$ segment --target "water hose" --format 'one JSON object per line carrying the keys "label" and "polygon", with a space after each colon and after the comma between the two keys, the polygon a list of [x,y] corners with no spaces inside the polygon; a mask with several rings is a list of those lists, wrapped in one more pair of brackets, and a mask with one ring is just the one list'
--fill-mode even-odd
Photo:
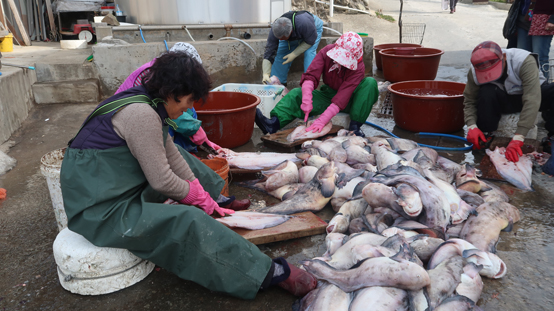
{"label": "water hose", "polygon": [[191,35],[191,34],[188,29],[187,27],[186,29],[186,25],[184,28],[193,42],[195,42],[195,41]]}
{"label": "water hose", "polygon": [[342,33],[334,29],[328,27],[322,26],[323,29],[327,29],[328,30],[336,33],[340,36],[342,36]]}
{"label": "water hose", "polygon": [[4,66],[8,66],[22,68],[26,69],[35,70],[35,67],[31,66],[20,65],[8,63],[2,62],[3,67]]}
{"label": "water hose", "polygon": [[[465,138],[454,135],[435,133],[422,132],[415,134],[420,136],[437,137],[444,137],[454,139],[465,143],[470,145],[469,146],[461,147],[444,147],[434,146],[423,144],[417,144],[421,147],[426,147],[440,151],[468,151],[473,148],[473,144],[470,144]],[[382,127],[371,122],[365,121],[365,124],[369,125],[377,129],[382,131],[395,138],[400,138],[391,132]]]}
{"label": "water hose", "polygon": [[139,25],[139,29],[141,37],[144,43],[146,43],[145,39],[143,35],[142,29],[142,25]]}
{"label": "water hose", "polygon": [[165,48],[166,46],[166,51],[169,51],[168,45],[166,40],[164,40]]}
{"label": "water hose", "polygon": [[223,37],[219,39],[216,41],[225,40],[230,40],[228,39],[239,41],[244,44],[251,49],[254,54],[256,54],[255,50],[247,43],[244,41],[237,38],[231,37]]}

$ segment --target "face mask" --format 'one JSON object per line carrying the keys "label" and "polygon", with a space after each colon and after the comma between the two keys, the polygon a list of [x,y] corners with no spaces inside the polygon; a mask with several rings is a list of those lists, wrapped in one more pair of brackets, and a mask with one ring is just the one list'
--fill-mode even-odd
{"label": "face mask", "polygon": [[174,120],[177,125],[176,132],[181,134],[187,137],[194,135],[199,129],[202,123],[201,121],[196,119],[192,116],[194,112],[190,108],[180,116],[180,117]]}

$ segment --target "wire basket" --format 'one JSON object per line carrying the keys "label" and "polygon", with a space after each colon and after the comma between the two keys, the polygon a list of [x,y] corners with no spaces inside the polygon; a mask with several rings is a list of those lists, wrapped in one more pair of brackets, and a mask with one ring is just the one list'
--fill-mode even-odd
{"label": "wire basket", "polygon": [[401,23],[401,38],[400,43],[407,43],[422,44],[426,27],[426,23]]}
{"label": "wire basket", "polygon": [[382,118],[393,118],[393,109],[391,96],[391,92],[387,90],[384,95],[384,99],[382,101],[378,101],[373,110],[373,112],[377,117]]}

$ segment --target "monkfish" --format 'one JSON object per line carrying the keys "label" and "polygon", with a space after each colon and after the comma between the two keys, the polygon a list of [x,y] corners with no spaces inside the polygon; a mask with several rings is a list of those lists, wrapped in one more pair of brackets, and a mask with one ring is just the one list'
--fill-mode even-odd
{"label": "monkfish", "polygon": [[333,125],[331,122],[328,122],[321,131],[322,132],[315,132],[315,133],[311,131],[307,132],[306,129],[310,127],[312,125],[313,121],[309,121],[307,125],[302,125],[295,128],[287,137],[287,141],[292,142],[299,140],[306,139],[312,139],[320,137],[327,135],[330,131]]}
{"label": "monkfish", "polygon": [[505,156],[505,148],[497,147],[494,152],[487,149],[486,152],[487,153],[499,174],[506,180],[518,188],[523,190],[530,191],[534,190],[531,185],[532,181],[532,169],[533,165],[531,160],[526,156],[521,156],[518,162],[512,162],[507,160]]}
{"label": "monkfish", "polygon": [[331,199],[335,191],[336,169],[333,162],[328,162],[320,168],[311,181],[299,189],[291,198],[272,206],[267,206],[257,211],[267,213],[286,214],[290,214],[308,211],[316,212],[321,210]]}

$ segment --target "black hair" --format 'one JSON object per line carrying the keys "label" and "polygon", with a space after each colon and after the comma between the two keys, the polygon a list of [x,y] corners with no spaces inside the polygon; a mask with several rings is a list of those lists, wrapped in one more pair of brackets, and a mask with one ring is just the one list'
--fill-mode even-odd
{"label": "black hair", "polygon": [[165,100],[171,96],[178,102],[177,98],[191,94],[194,101],[205,100],[211,87],[211,80],[208,74],[201,64],[195,59],[184,52],[169,52],[161,55],[149,69],[149,73],[142,79],[142,83],[150,95]]}

